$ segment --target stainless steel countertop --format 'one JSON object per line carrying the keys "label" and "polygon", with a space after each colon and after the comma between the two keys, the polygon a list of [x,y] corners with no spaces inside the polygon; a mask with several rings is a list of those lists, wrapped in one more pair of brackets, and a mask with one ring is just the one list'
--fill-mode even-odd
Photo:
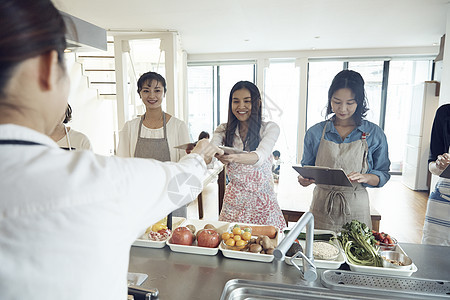
{"label": "stainless steel countertop", "polygon": [[[141,286],[147,288],[158,288],[160,295],[160,299],[219,299],[226,282],[231,279],[243,279],[317,287],[321,287],[320,276],[324,269],[318,269],[318,279],[312,283],[307,283],[301,279],[298,271],[284,262],[275,261],[271,263],[257,262],[227,258],[223,256],[221,252],[214,256],[187,254],[174,252],[167,246],[161,249],[144,248],[132,246],[130,253],[129,271],[148,274],[148,278]],[[403,243],[401,246],[418,268],[417,272],[413,273],[411,277],[433,279],[450,280],[450,247]]]}

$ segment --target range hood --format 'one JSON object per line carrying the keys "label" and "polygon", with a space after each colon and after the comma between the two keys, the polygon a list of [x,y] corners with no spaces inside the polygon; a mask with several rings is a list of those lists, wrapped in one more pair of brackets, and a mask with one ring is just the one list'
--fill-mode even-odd
{"label": "range hood", "polygon": [[107,51],[107,39],[106,30],[102,28],[78,18],[64,12],[60,11],[62,15],[66,25],[67,29],[66,37],[67,45],[67,50],[74,52],[93,51],[100,50]]}

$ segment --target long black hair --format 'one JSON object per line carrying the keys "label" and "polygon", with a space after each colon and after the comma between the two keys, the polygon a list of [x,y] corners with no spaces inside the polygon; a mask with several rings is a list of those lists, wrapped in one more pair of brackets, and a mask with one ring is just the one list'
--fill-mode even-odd
{"label": "long black hair", "polygon": [[50,0],[0,0],[0,98],[5,97],[5,87],[10,78],[15,67],[25,60],[48,52],[54,50],[58,53],[58,61],[60,66],[64,68],[64,51],[66,47],[66,41],[65,37],[66,29],[64,19],[55,7]]}
{"label": "long black hair", "polygon": [[234,92],[242,89],[246,89],[250,92],[251,96],[251,113],[250,117],[248,121],[248,131],[246,137],[244,141],[244,150],[250,151],[254,151],[259,145],[260,139],[260,130],[262,122],[262,118],[261,97],[259,90],[256,85],[251,82],[247,81],[238,81],[233,87],[230,92],[229,101],[228,116],[228,120],[226,128],[225,138],[224,142],[225,146],[233,147],[234,136],[236,129],[240,122],[233,113],[232,108],[232,101]]}
{"label": "long black hair", "polygon": [[365,91],[364,86],[365,82],[360,73],[350,70],[343,70],[336,75],[333,80],[329,89],[328,94],[328,100],[326,116],[328,117],[332,112],[331,101],[333,95],[336,91],[340,89],[347,88],[351,90],[354,95],[355,99],[357,103],[357,108],[352,117],[358,127],[360,125],[363,118],[365,118],[367,111],[369,110],[367,106],[367,100]]}

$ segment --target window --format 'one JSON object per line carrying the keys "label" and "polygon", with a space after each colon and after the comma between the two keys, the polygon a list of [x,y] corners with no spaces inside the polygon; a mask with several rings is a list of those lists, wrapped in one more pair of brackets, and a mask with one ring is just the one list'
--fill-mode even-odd
{"label": "window", "polygon": [[406,145],[406,133],[408,132],[409,116],[413,88],[415,84],[431,79],[431,65],[430,61],[391,61],[389,69],[389,79],[386,105],[385,130],[389,147],[389,155],[391,163],[391,172],[402,172],[403,159]]}
{"label": "window", "polygon": [[214,121],[214,83],[213,77],[214,66],[194,66],[188,68],[187,77],[188,75],[188,87],[189,131],[191,135],[191,140],[196,141],[200,132],[205,131],[212,133]]}
{"label": "window", "polygon": [[357,62],[348,62],[348,70],[353,70],[361,74],[365,82],[365,88],[368,104],[369,111],[367,112],[366,119],[380,126],[381,91],[382,90],[383,72],[384,61],[359,61]]}
{"label": "window", "polygon": [[296,164],[297,148],[298,114],[299,100],[299,70],[295,65],[295,61],[277,61],[275,60],[270,62],[270,65],[265,72],[264,91],[263,98],[264,102],[263,109],[264,120],[271,120],[278,124],[280,128],[280,135],[275,145],[274,150],[278,150],[281,154],[280,159],[285,163],[292,164]]}
{"label": "window", "polygon": [[255,82],[255,64],[252,60],[251,62],[242,62],[207,64],[196,63],[188,65],[188,108],[189,116],[188,125],[192,140],[196,141],[201,131],[207,131],[212,136],[214,129],[221,123],[227,122],[228,116],[228,110],[229,94],[233,85],[237,82],[243,80]]}
{"label": "window", "polygon": [[307,122],[307,129],[315,124],[325,120],[328,101],[328,90],[335,75],[339,72],[343,70],[344,62],[330,61],[323,61],[319,62],[309,62],[308,78],[308,96],[306,120]]}

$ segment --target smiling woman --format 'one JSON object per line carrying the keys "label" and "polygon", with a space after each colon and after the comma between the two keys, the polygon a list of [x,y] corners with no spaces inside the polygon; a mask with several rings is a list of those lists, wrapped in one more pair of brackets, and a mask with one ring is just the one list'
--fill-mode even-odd
{"label": "smiling woman", "polygon": [[[369,200],[366,187],[381,187],[390,179],[389,168],[390,164],[386,139],[383,131],[376,125],[364,119],[368,110],[363,78],[359,73],[349,70],[345,70],[338,73],[334,78],[328,92],[327,116],[332,115],[329,119],[312,126],[305,135],[302,165],[318,166],[332,168],[342,168],[352,183],[354,187],[347,187],[319,184],[315,186],[311,208],[315,221],[315,228],[339,231],[343,225],[355,219],[366,224],[371,228],[371,222]],[[299,175],[298,180],[300,185],[306,187],[316,182],[312,179],[305,178]]]}
{"label": "smiling woman", "polygon": [[223,155],[217,157],[221,162],[227,165],[227,174],[230,181],[226,188],[222,210],[219,217],[220,221],[236,222],[275,226],[281,230],[286,226],[281,210],[277,202],[273,188],[272,175],[272,151],[280,131],[278,125],[270,121],[262,122],[262,106],[260,93],[256,85],[248,81],[240,81],[232,87],[229,98],[228,122],[220,125],[213,134],[212,144],[236,148],[248,152]]}

